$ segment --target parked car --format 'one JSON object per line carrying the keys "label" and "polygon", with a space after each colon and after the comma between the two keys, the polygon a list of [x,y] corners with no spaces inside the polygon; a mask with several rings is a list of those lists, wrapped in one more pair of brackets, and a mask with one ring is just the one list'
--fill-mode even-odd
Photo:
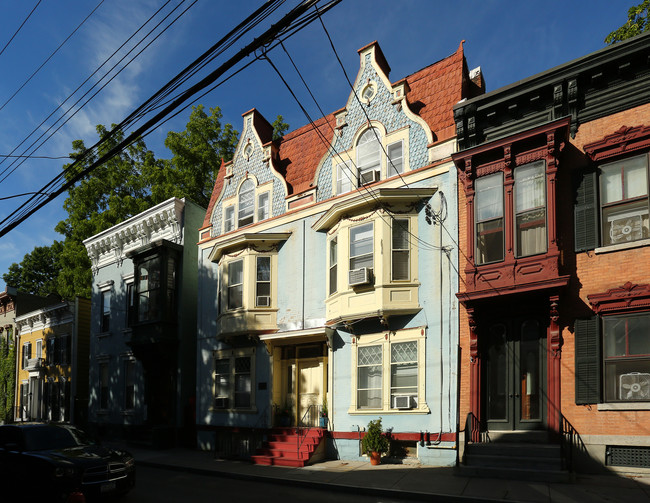
{"label": "parked car", "polygon": [[25,423],[0,426],[0,488],[14,495],[15,501],[66,501],[71,493],[81,491],[87,498],[124,493],[130,490],[135,484],[135,464],[133,456],[128,452],[106,448],[91,440],[84,432],[70,425],[35,423]]}

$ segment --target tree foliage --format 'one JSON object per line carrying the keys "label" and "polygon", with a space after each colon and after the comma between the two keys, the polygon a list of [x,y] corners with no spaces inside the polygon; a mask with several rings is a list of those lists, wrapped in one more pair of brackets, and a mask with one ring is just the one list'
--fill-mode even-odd
{"label": "tree foliage", "polygon": [[650,10],[650,0],[645,0],[637,6],[630,7],[628,11],[628,21],[622,26],[608,35],[605,39],[605,44],[612,44],[633,37],[642,33],[650,28],[650,22],[649,18]]}
{"label": "tree foliage", "polygon": [[276,119],[272,124],[273,130],[273,134],[272,139],[275,140],[281,139],[289,128],[289,124],[285,123],[282,115],[278,115]]}
{"label": "tree foliage", "polygon": [[9,342],[5,336],[0,339],[0,422],[10,423],[13,419],[13,413],[15,382],[15,375],[16,353],[15,344],[10,347]]}
{"label": "tree foliage", "polygon": [[6,284],[15,287],[22,292],[43,296],[53,293],[59,294],[57,282],[57,277],[61,269],[59,257],[63,248],[63,244],[57,240],[50,246],[37,246],[31,252],[26,254],[20,263],[13,263],[3,275],[3,279]]}
{"label": "tree foliage", "polygon": [[170,197],[186,198],[205,208],[208,206],[213,188],[222,160],[227,161],[232,159],[239,135],[229,123],[221,125],[222,114],[219,107],[209,108],[209,115],[205,112],[203,105],[193,107],[185,131],[179,132],[169,131],[164,145],[173,153],[172,159],[149,165],[145,174],[153,199],[157,202],[161,202]]}

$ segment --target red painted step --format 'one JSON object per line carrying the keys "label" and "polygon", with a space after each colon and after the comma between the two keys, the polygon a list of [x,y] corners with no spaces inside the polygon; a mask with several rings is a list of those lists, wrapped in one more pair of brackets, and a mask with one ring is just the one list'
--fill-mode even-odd
{"label": "red painted step", "polygon": [[302,467],[306,465],[324,436],[324,430],[319,428],[313,428],[308,431],[298,449],[299,441],[299,437],[293,428],[276,428],[271,431],[266,442],[257,450],[256,454],[251,457],[254,464],[265,465],[272,465],[292,467]]}

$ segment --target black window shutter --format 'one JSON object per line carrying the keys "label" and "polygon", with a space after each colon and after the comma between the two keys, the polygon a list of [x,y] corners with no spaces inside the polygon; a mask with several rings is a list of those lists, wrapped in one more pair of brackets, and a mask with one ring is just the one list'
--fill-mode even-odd
{"label": "black window shutter", "polygon": [[601,390],[600,318],[597,316],[587,319],[579,319],[575,321],[575,404],[592,404],[600,402]]}
{"label": "black window shutter", "polygon": [[577,185],[576,198],[574,209],[575,252],[584,251],[593,249],[597,247],[599,243],[598,238],[599,233],[598,224],[598,211],[599,209],[597,200],[598,186],[597,172],[593,171],[582,173]]}

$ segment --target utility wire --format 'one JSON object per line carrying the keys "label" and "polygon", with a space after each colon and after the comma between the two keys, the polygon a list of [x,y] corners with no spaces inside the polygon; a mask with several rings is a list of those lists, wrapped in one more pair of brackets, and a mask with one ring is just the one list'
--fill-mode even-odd
{"label": "utility wire", "polygon": [[40,4],[42,0],[38,0],[36,4],[25,19],[14,33],[9,40],[5,45],[0,52],[0,56],[2,55],[13,40],[17,35],[22,28],[32,15],[36,9]]}
{"label": "utility wire", "polygon": [[[40,148],[55,134],[77,114],[141,54],[194,5],[199,0],[195,0],[165,27],[134,56],[80,106],[75,109],[75,107],[133,51],[157,29],[168,17],[172,15],[180,5],[178,5],[169,13],[153,28],[132,48],[116,63],[106,73],[99,81],[92,86],[61,116],[45,131],[24,150],[24,152],[30,149],[40,140],[50,132],[72,109],[76,110],[71,114],[50,134],[40,144],[33,148],[32,153],[36,151]],[[0,184],[7,179],[24,161],[22,161],[0,180]],[[16,162],[16,160],[0,173],[2,176]],[[121,49],[117,49],[111,57],[119,51]],[[47,117],[51,117],[58,108]]]}
{"label": "utility wire", "polygon": [[105,0],[100,0],[99,4],[95,7],[73,31],[46,59],[31,75],[0,107],[0,112],[31,80],[50,60],[81,27],[93,14],[101,5]]}
{"label": "utility wire", "polygon": [[[0,161],[0,166],[7,157],[27,157],[25,156],[12,156],[12,154],[27,141],[35,133],[59,110],[95,75],[134,37],[172,0],[169,0],[164,4],[121,45],[71,93],[44,119],[12,150],[8,156],[0,156],[5,158]],[[133,48],[110,69],[74,103],[51,125],[34,141],[27,147],[23,151],[23,155],[31,148],[53,128],[60,121],[75,108],[84,97],[88,95],[90,91],[100,84],[120,62],[152,33],[153,29],[147,34]],[[54,134],[96,96],[97,92],[83,104],[64,122],[54,132]],[[4,175],[15,163],[12,163],[1,172],[0,176]],[[1,183],[20,166],[17,166],[6,176],[0,180]],[[52,135],[51,135],[37,147],[32,150],[32,153],[42,146]],[[121,69],[116,73],[118,74],[122,71],[133,61],[135,57]],[[100,88],[100,92],[116,75]],[[158,27],[162,23],[158,23],[154,29]],[[163,21],[168,17],[166,16]]]}
{"label": "utility wire", "polygon": [[[248,44],[207,76],[191,86],[170,104],[122,140],[105,154],[77,173],[70,176],[68,180],[57,189],[49,194],[35,205],[28,209],[29,202],[24,204],[13,214],[2,220],[0,224],[6,224],[0,230],[0,237],[6,234],[39,209],[67,190],[78,181],[89,174],[98,166],[109,160],[139,138],[145,133],[191,97],[209,86],[219,79],[223,74],[232,68],[240,61],[262,47],[271,43],[277,37],[286,32],[290,32],[294,23],[302,21],[301,16],[309,9],[316,4],[319,0],[305,0],[280,19],[261,35]],[[117,133],[120,129],[116,127],[108,133],[106,137],[92,147],[92,151]],[[331,0],[323,9],[323,11],[329,10],[340,2],[340,0]],[[80,165],[80,159],[73,161],[72,166]],[[20,210],[24,210],[20,216],[15,216]]]}

